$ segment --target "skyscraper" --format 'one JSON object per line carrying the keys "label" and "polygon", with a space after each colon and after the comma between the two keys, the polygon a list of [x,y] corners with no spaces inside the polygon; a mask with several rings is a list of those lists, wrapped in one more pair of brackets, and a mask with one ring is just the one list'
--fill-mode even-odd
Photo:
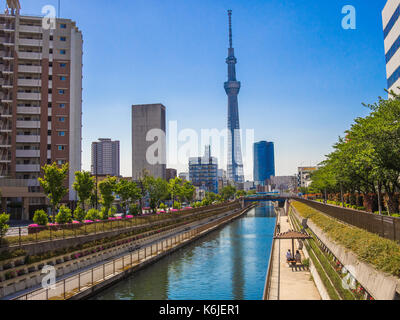
{"label": "skyscraper", "polygon": [[384,31],[384,41],[386,65],[387,77],[387,89],[393,91],[398,94],[400,93],[399,86],[400,88],[400,18],[400,0],[388,0],[382,12],[382,19]]}
{"label": "skyscraper", "polygon": [[273,176],[275,176],[275,169],[274,150],[274,146],[273,142],[262,141],[254,144],[254,181],[260,185],[264,185],[266,180],[270,179]]}
{"label": "skyscraper", "polygon": [[75,171],[81,171],[82,93],[82,35],[75,22],[68,19],[56,19],[54,24],[47,29],[42,26],[43,16],[21,16],[19,0],[7,1],[8,7],[4,14],[0,14],[0,81],[1,85],[0,100],[0,177],[3,194],[2,209],[9,203],[23,204],[22,219],[28,219],[27,213],[33,211],[34,206],[45,205],[45,196],[40,190],[37,178],[43,175],[41,168],[46,164],[55,162],[58,164],[69,163],[69,174],[68,181],[69,193],[65,200],[76,200],[76,193],[72,187]]}
{"label": "skyscraper", "polygon": [[94,175],[101,175],[120,176],[120,141],[113,141],[110,139],[99,139],[99,141],[92,143],[91,151],[92,173]]}
{"label": "skyscraper", "polygon": [[238,105],[238,95],[242,84],[236,80],[236,71],[235,66],[237,62],[234,53],[234,49],[232,46],[232,11],[228,9],[229,25],[229,41],[228,58],[225,60],[228,65],[228,80],[224,85],[225,90],[228,97],[228,165],[227,169],[228,179],[235,182],[242,183],[244,182],[244,178],[242,158],[239,116]]}
{"label": "skyscraper", "polygon": [[147,170],[149,174],[156,178],[166,179],[166,108],[161,104],[149,104],[145,105],[132,105],[132,174],[133,180],[138,180],[143,174],[143,170]]}

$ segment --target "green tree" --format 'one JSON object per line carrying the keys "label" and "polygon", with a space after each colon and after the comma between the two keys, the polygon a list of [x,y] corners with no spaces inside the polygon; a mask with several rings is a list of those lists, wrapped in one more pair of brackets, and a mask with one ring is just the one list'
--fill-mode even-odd
{"label": "green tree", "polygon": [[168,184],[168,188],[169,192],[171,195],[171,200],[174,202],[176,199],[181,197],[184,196],[183,187],[183,180],[178,177],[175,178],[170,180]]}
{"label": "green tree", "polygon": [[64,185],[67,177],[70,164],[66,163],[60,167],[54,162],[52,165],[46,165],[42,168],[44,172],[44,178],[37,178],[40,184],[48,198],[52,207],[53,221],[55,221],[55,214],[63,197],[68,194],[68,188]]}
{"label": "green tree", "polygon": [[84,221],[86,215],[85,211],[81,207],[77,207],[74,211],[74,212],[73,216],[76,221],[83,222],[83,219]]}
{"label": "green tree", "polygon": [[149,197],[150,202],[150,206],[155,213],[161,201],[165,200],[168,196],[168,191],[169,191],[168,187],[168,183],[164,180],[160,178],[155,179],[155,178],[151,176],[147,176],[144,180],[144,187]]}
{"label": "green tree", "polygon": [[86,171],[81,172],[77,171],[79,172],[75,172],[75,181],[73,184],[73,189],[76,191],[79,198],[80,203],[82,207],[83,211],[85,211],[85,203],[91,196],[95,187],[95,183],[94,179],[91,175],[90,172],[86,172]]}
{"label": "green tree", "polygon": [[220,190],[220,194],[223,200],[226,201],[234,198],[234,197],[236,193],[236,188],[233,186],[229,185],[224,187]]}
{"label": "green tree", "polygon": [[141,189],[137,186],[137,184],[132,181],[129,181],[122,179],[117,184],[115,189],[121,200],[121,203],[124,209],[124,215],[129,209],[129,207],[133,205],[138,200],[142,197],[142,193]]}
{"label": "green tree", "polygon": [[109,211],[115,199],[114,193],[116,186],[117,182],[116,177],[107,177],[107,178],[99,183],[99,189],[101,197],[101,202],[102,206],[106,209],[107,213]]}

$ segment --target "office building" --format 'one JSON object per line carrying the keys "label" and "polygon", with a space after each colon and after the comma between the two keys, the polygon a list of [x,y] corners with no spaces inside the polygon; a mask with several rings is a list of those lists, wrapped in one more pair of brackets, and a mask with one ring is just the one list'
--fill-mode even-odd
{"label": "office building", "polygon": [[318,167],[299,167],[298,170],[298,187],[308,188],[311,185],[312,181],[311,177],[314,172],[318,170]]}
{"label": "office building", "polygon": [[[82,50],[83,42],[81,32],[73,21],[66,19],[56,19],[49,29],[43,29],[42,24],[43,18],[38,16],[21,16],[19,0],[10,1],[4,14],[0,14],[0,82],[1,86],[0,99],[0,174],[2,194],[2,207],[12,214],[11,218],[29,219],[29,215],[36,207],[45,205],[45,197],[41,192],[37,178],[43,175],[41,168],[46,164],[55,163],[60,164],[69,163],[70,168],[68,178],[69,195],[63,201],[76,200],[76,194],[72,187],[75,172],[81,170],[82,94]],[[14,211],[9,205],[16,204],[23,209]],[[17,211],[18,218],[12,215]]]}
{"label": "office building", "polygon": [[274,146],[273,142],[262,141],[254,144],[254,164],[253,168],[254,172],[253,171],[254,179],[255,183],[259,185],[265,185],[266,181],[275,175],[275,165]]}
{"label": "office building", "polygon": [[292,191],[296,190],[297,186],[297,180],[296,175],[292,175],[294,176],[276,176],[278,177],[273,176],[268,179],[267,184],[268,185],[269,185],[271,190],[276,191],[284,192],[288,191]]}
{"label": "office building", "polygon": [[146,105],[132,105],[132,175],[134,180],[140,179],[143,175],[145,169],[152,177],[166,179],[166,108],[161,104],[148,104]]}
{"label": "office building", "polygon": [[177,176],[177,170],[172,168],[167,168],[166,171],[166,181],[170,181],[171,179],[175,179]]}
{"label": "office building", "polygon": [[228,57],[226,60],[228,67],[228,80],[224,85],[225,90],[228,97],[228,158],[227,156],[228,163],[227,170],[228,180],[237,183],[244,183],[244,177],[242,157],[241,146],[240,127],[238,103],[238,95],[242,84],[236,79],[236,66],[237,60],[234,54],[234,49],[232,45],[232,11],[228,10],[229,22],[229,42]]}
{"label": "office building", "polygon": [[120,176],[120,141],[113,141],[110,139],[99,139],[99,142],[93,142],[91,148],[91,171],[92,175],[99,175]]}
{"label": "office building", "polygon": [[388,0],[382,12],[382,18],[384,33],[384,42],[386,66],[387,80],[387,86],[388,90],[392,90],[399,95],[400,91],[400,49],[400,0]]}
{"label": "office building", "polygon": [[211,156],[211,147],[206,145],[205,151],[205,155],[202,157],[193,157],[189,159],[189,178],[193,185],[209,192],[218,193],[218,163],[217,158]]}

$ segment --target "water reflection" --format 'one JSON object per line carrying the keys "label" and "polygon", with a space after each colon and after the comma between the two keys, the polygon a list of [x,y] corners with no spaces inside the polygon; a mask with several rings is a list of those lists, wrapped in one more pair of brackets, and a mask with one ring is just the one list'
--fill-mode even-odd
{"label": "water reflection", "polygon": [[258,207],[251,210],[243,217],[185,247],[165,258],[98,294],[94,299],[105,300],[145,300],[149,299],[162,300],[188,300],[192,299],[205,300],[258,300],[262,298],[263,289],[272,240],[275,221],[275,215],[270,203],[263,203]]}

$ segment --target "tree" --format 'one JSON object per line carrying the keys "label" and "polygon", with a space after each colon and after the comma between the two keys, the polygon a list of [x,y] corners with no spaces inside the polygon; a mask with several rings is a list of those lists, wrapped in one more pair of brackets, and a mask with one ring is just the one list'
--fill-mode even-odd
{"label": "tree", "polygon": [[99,183],[99,189],[101,197],[101,203],[107,212],[109,211],[115,198],[114,193],[116,186],[117,182],[116,177],[107,177],[107,178]]}
{"label": "tree", "polygon": [[137,184],[132,181],[129,181],[122,179],[117,184],[115,189],[121,200],[121,203],[124,209],[124,216],[127,211],[128,211],[129,207],[142,197],[142,193],[141,189],[137,186]]}
{"label": "tree", "polygon": [[183,196],[183,189],[182,185],[183,181],[178,177],[175,178],[170,180],[168,184],[168,188],[170,195],[171,193],[171,198],[174,203],[175,199],[180,197]]}
{"label": "tree", "polygon": [[46,165],[42,168],[44,172],[44,178],[38,178],[38,180],[49,200],[52,208],[53,221],[55,221],[55,214],[62,199],[68,192],[68,188],[64,186],[65,181],[67,177],[70,164],[66,163],[59,168],[55,162],[51,165]]}
{"label": "tree", "polygon": [[155,179],[155,178],[151,176],[147,176],[144,180],[144,187],[149,197],[150,201],[150,206],[153,210],[155,213],[161,201],[165,200],[168,196],[168,183],[164,180],[160,178]]}
{"label": "tree", "polygon": [[224,187],[220,190],[220,194],[223,200],[226,201],[231,199],[235,196],[236,190],[237,189],[233,186],[229,185]]}
{"label": "tree", "polygon": [[64,206],[61,206],[55,220],[58,224],[64,224],[71,223],[72,221],[72,214],[70,209],[63,205]]}
{"label": "tree", "polygon": [[44,210],[36,210],[34,214],[33,220],[34,222],[35,223],[40,226],[46,226],[48,223],[48,216]]}
{"label": "tree", "polygon": [[235,196],[237,198],[243,197],[247,195],[246,191],[242,190],[237,190]]}
{"label": "tree", "polygon": [[94,179],[91,175],[90,172],[82,171],[84,172],[76,172],[75,175],[75,181],[73,184],[73,189],[76,191],[80,201],[83,211],[85,211],[85,203],[91,196],[95,187],[95,183]]}
{"label": "tree", "polygon": [[182,189],[182,194],[186,201],[190,203],[191,202],[193,201],[195,194],[195,188],[191,182],[187,181],[186,180],[183,184]]}

